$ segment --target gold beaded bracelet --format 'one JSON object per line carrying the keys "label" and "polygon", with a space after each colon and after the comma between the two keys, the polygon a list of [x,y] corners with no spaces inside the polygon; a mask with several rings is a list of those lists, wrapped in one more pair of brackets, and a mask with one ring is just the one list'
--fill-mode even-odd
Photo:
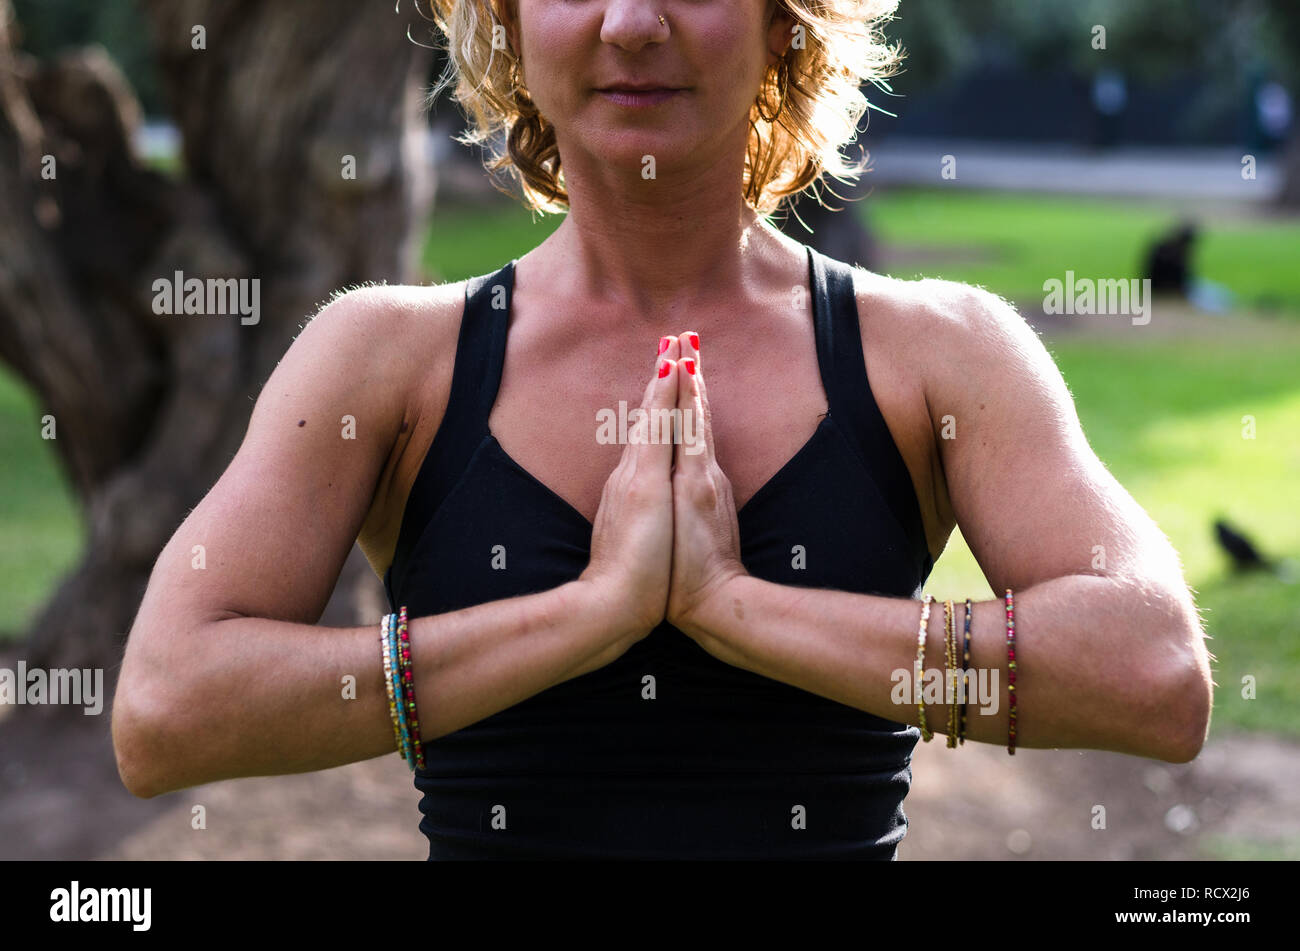
{"label": "gold beaded bracelet", "polygon": [[918,634],[917,658],[915,665],[914,676],[919,725],[923,741],[928,742],[932,739],[933,734],[928,728],[926,721],[923,696],[924,656],[928,631],[928,622],[931,610],[931,605],[934,600],[933,595],[925,595],[923,602]]}
{"label": "gold beaded bracelet", "polygon": [[[971,660],[970,654],[972,615],[972,602],[968,597],[965,601],[964,634],[962,656],[963,680],[966,676],[965,671],[970,670]],[[967,722],[967,705],[969,701],[968,693],[970,686],[969,681],[966,681],[963,693],[959,723],[959,744],[964,745]]]}
{"label": "gold beaded bracelet", "polygon": [[947,748],[955,748],[957,744],[957,707],[955,693],[957,670],[957,656],[955,618],[953,600],[946,600],[945,606],[945,689],[948,693],[949,705],[947,739]]}

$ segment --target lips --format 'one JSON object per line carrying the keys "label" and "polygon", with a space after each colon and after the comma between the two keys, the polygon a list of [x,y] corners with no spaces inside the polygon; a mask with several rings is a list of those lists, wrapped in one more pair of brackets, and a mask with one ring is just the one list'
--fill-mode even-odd
{"label": "lips", "polygon": [[642,107],[655,105],[669,100],[684,90],[667,87],[643,87],[615,86],[597,91],[608,100],[618,105],[629,107]]}

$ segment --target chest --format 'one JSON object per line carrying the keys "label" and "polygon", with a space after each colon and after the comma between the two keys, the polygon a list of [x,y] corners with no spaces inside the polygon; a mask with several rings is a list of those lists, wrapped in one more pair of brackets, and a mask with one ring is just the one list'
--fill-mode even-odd
{"label": "chest", "polygon": [[[671,322],[701,333],[702,371],[708,387],[715,452],[731,486],[740,516],[742,540],[751,557],[788,561],[791,547],[817,535],[811,513],[820,513],[823,536],[841,538],[834,559],[846,571],[844,578],[822,578],[831,587],[849,577],[880,576],[881,564],[862,575],[853,570],[867,568],[843,553],[857,545],[872,547],[888,563],[890,546],[903,551],[907,538],[887,544],[880,533],[898,527],[888,510],[906,504],[895,486],[880,497],[871,472],[894,447],[848,448],[843,439],[848,420],[828,421],[828,403],[816,354],[816,337],[809,319],[761,322],[752,313],[745,323],[731,320],[732,332],[693,316]],[[454,539],[446,567],[455,569],[458,532],[480,535],[485,517],[501,515],[528,528],[515,542],[523,550],[550,531],[567,540],[536,555],[538,562],[563,566],[553,582],[571,567],[580,572],[606,480],[626,449],[619,421],[640,405],[658,359],[656,345],[663,328],[648,327],[617,339],[602,338],[567,322],[515,320],[506,341],[499,384],[486,411],[491,444],[483,462],[461,481],[477,485],[469,497],[441,504],[436,527],[417,517],[410,534]],[[932,466],[926,405],[911,361],[889,351],[887,341],[869,341],[866,350],[871,390],[916,488],[932,552],[942,551],[946,527],[930,505]],[[390,565],[408,498],[437,426],[420,415],[383,497],[384,527],[368,535],[376,566]],[[445,523],[462,507],[473,515],[464,527]],[[430,392],[428,406],[446,404],[446,394]],[[787,509],[803,526],[785,522]],[[449,492],[460,469],[443,486]]]}
{"label": "chest", "polygon": [[[438,498],[428,522],[420,521],[410,551],[395,560],[388,590],[391,604],[405,603],[417,616],[440,613],[556,587],[578,577],[589,562],[592,519],[516,461],[491,437],[482,439],[464,469],[440,481],[446,491],[425,493]],[[885,486],[877,482],[836,421],[827,416],[800,449],[738,507],[740,551],[745,568],[754,576],[779,584],[912,597],[925,575],[913,535],[899,522],[896,501]]]}
{"label": "chest", "polygon": [[[626,449],[628,413],[640,406],[657,360],[654,347],[658,338],[650,335],[649,343],[634,350],[630,343],[602,348],[604,359],[594,363],[586,350],[544,359],[522,347],[512,354],[508,347],[501,387],[489,418],[489,429],[509,457],[594,523],[605,482]],[[709,396],[714,450],[740,509],[811,440],[828,408],[811,336],[780,354],[755,354],[749,345],[729,349],[721,339],[710,350],[700,349]]]}

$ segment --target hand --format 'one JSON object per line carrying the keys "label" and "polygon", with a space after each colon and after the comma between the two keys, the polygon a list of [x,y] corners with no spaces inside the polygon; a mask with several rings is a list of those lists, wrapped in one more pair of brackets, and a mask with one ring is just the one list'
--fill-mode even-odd
{"label": "hand", "polygon": [[651,439],[651,421],[671,412],[678,400],[678,344],[676,338],[664,338],[670,341],[662,353],[656,353],[651,377],[644,393],[638,420],[628,424],[628,442],[617,465],[605,483],[593,528],[589,565],[577,580],[588,584],[611,618],[622,644],[643,638],[665,618],[673,548],[673,495],[671,475],[674,447],[671,440]]}
{"label": "hand", "polygon": [[699,335],[690,332],[679,336],[677,406],[682,413],[682,440],[675,445],[672,487],[674,526],[671,575],[666,620],[697,640],[704,632],[695,630],[693,619],[697,610],[736,576],[748,574],[741,561],[738,519],[730,482],[716,461],[706,386],[698,347]]}

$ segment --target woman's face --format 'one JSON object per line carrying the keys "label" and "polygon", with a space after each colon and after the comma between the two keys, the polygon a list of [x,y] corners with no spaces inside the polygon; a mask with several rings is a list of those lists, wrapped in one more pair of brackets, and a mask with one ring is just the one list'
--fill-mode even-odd
{"label": "woman's face", "polygon": [[[654,156],[656,167],[687,159],[710,163],[730,155],[741,162],[748,135],[748,116],[766,70],[790,44],[793,20],[776,9],[774,0],[516,0],[520,20],[515,26],[515,49],[522,51],[524,85],[544,117],[553,125],[566,167],[583,151],[605,163],[645,167],[645,156]],[[657,97],[620,95],[608,89],[623,84],[648,85],[677,91]]]}

